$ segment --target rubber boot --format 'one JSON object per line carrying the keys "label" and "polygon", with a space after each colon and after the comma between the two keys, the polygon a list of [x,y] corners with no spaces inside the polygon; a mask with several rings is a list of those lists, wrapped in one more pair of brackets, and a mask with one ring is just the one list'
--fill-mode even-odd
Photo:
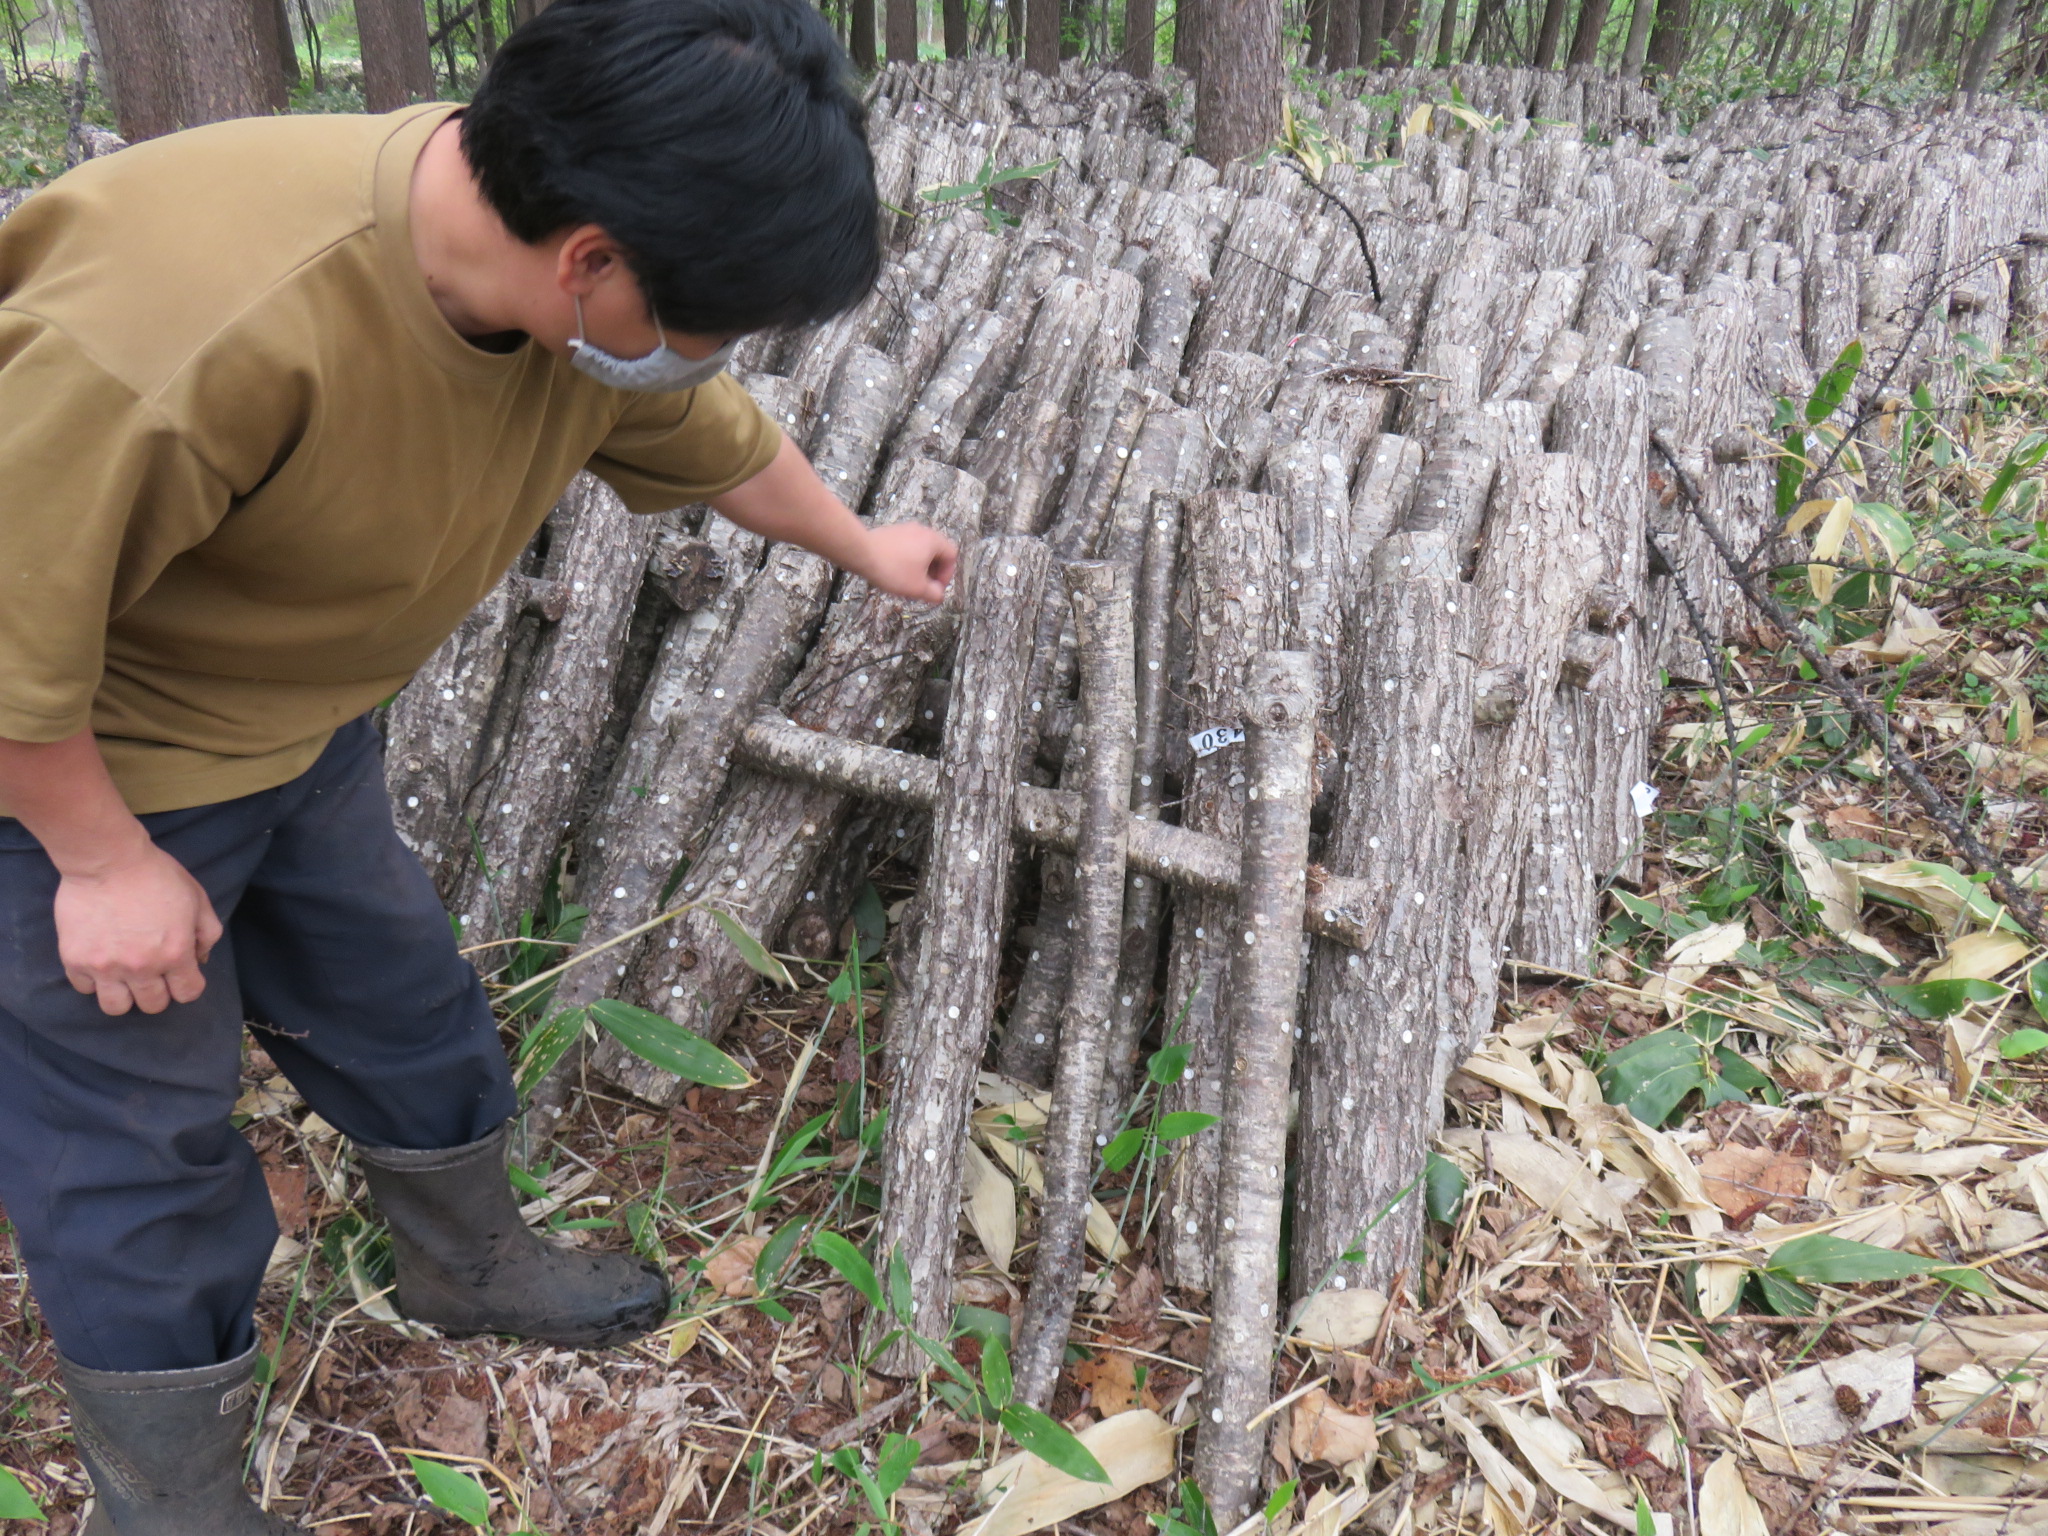
{"label": "rubber boot", "polygon": [[178,1371],[121,1373],[88,1369],[65,1359],[63,1369],[77,1446],[98,1495],[82,1536],[285,1536],[303,1529],[259,1509],[243,1484],[244,1441],[249,1409],[256,1396],[254,1377],[255,1347],[233,1362]]}
{"label": "rubber boot", "polygon": [[456,1149],[420,1151],[356,1147],[373,1199],[391,1229],[396,1265],[396,1306],[403,1315],[454,1335],[507,1334],[567,1346],[601,1346],[631,1341],[658,1326],[666,1319],[671,1291],[662,1271],[633,1256],[585,1253],[548,1244],[525,1226],[507,1176],[509,1121],[482,1140]]}

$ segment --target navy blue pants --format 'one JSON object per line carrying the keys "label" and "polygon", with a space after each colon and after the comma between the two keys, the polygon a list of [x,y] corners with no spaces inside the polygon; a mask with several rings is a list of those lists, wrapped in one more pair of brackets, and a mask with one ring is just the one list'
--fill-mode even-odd
{"label": "navy blue pants", "polygon": [[278,1228],[253,1149],[229,1120],[238,1097],[244,1021],[316,1112],[346,1134],[369,1145],[430,1150],[478,1141],[517,1109],[514,1088],[486,997],[426,873],[394,831],[375,729],[364,719],[342,729],[310,770],[286,785],[231,801],[140,818],[158,846],[180,861],[205,888],[226,930],[205,968],[205,994],[161,1013],[108,1016],[67,982],[59,962],[52,910],[58,876],[43,849],[20,823],[0,817],[0,1196],[46,1323],[63,1354],[92,1369],[144,1372],[199,1367],[235,1357],[254,1343],[252,1311]]}

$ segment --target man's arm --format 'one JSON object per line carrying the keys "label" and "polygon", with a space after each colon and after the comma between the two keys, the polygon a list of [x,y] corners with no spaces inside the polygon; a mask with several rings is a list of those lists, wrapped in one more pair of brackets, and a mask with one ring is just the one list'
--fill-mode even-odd
{"label": "man's arm", "polygon": [[203,888],[180,863],[157,847],[124,803],[107,770],[90,729],[47,744],[0,739],[0,800],[42,845],[61,875],[54,908],[60,960],[74,988],[97,995],[102,1011],[117,1016],[136,1006],[146,1013],[161,1013],[171,1001],[192,1002],[206,985],[199,968],[223,931]]}
{"label": "man's arm", "polygon": [[793,442],[784,435],[775,458],[760,473],[710,501],[714,509],[734,523],[771,540],[795,543],[893,595],[935,603],[942,602],[959,554],[952,539],[921,523],[899,523],[873,527],[863,523],[826,485]]}

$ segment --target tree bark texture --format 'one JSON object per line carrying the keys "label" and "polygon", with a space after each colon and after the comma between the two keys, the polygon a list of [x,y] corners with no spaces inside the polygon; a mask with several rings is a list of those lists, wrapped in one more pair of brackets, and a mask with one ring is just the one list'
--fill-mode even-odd
{"label": "tree bark texture", "polygon": [[422,0],[354,0],[362,55],[365,104],[371,112],[391,112],[416,101],[431,99],[437,93]]}
{"label": "tree bark texture", "polygon": [[[1187,721],[1191,732],[1234,726],[1242,719],[1254,662],[1262,653],[1282,647],[1290,638],[1290,531],[1279,499],[1234,491],[1207,493],[1190,505],[1183,533]],[[1163,1109],[1220,1115],[1227,1063],[1229,1003],[1226,991],[1234,899],[1194,899],[1175,902],[1164,1005],[1168,1021],[1179,1021],[1173,1040],[1191,1047],[1186,1077],[1163,1094]],[[1178,1283],[1207,1286],[1220,1138],[1213,1128],[1176,1143],[1166,1179],[1168,1221],[1162,1227],[1160,1248],[1167,1275]],[[1239,838],[1248,788],[1241,745],[1223,745],[1205,756],[1184,756],[1177,746],[1172,756],[1182,763],[1182,825],[1234,844]]]}
{"label": "tree bark texture", "polygon": [[1281,124],[1282,76],[1279,0],[1201,0],[1211,13],[1204,23],[1201,65],[1196,81],[1195,154],[1219,166],[1262,150],[1278,137]]}
{"label": "tree bark texture", "polygon": [[1059,64],[1063,0],[1011,0],[1012,4],[1025,5],[1025,63],[1027,68],[1045,75],[1057,75]]}
{"label": "tree bark texture", "polygon": [[1128,573],[1110,562],[1077,562],[1066,567],[1080,657],[1080,709],[1068,760],[1079,759],[1083,811],[1074,869],[1078,925],[1061,1023],[1059,1057],[1043,1151],[1045,1187],[1032,1282],[1018,1333],[1014,1365],[1019,1399],[1045,1409],[1058,1379],[1082,1276],[1084,1228],[1097,1167],[1097,1106],[1114,1031],[1113,1000],[1118,977],[1135,716],[1131,588]]}
{"label": "tree bark texture", "polygon": [[132,142],[223,119],[264,114],[284,105],[282,61],[263,10],[268,0],[101,0],[93,13],[105,53],[101,66],[112,83],[122,137]]}
{"label": "tree bark texture", "polygon": [[941,0],[942,24],[945,53],[948,59],[966,58],[970,49],[970,27],[966,0]]}
{"label": "tree bark texture", "polygon": [[1658,0],[1633,0],[1629,27],[1625,40],[1620,72],[1624,80],[1633,81],[1640,77],[1645,66],[1651,29],[1658,7]]}
{"label": "tree bark texture", "polygon": [[1611,6],[1611,0],[1581,0],[1580,6],[1566,62],[1568,66],[1596,67],[1601,38]]}
{"label": "tree bark texture", "polygon": [[876,43],[876,0],[847,0],[849,21],[848,50],[856,69],[865,73],[872,73],[879,64]]}
{"label": "tree bark texture", "polygon": [[[1291,1273],[1297,1298],[1321,1286],[1366,1283],[1390,1292],[1396,1275],[1417,1276],[1422,1225],[1417,1179],[1431,1128],[1439,1116],[1436,1040],[1464,1025],[1471,983],[1452,959],[1462,933],[1463,869],[1460,846],[1469,808],[1462,782],[1473,726],[1475,619],[1471,598],[1441,533],[1391,536],[1379,549],[1362,606],[1346,775],[1335,805],[1324,858],[1333,870],[1358,876],[1369,892],[1359,924],[1374,936],[1365,954],[1319,943],[1312,960],[1301,1085],[1300,1170]],[[1363,1257],[1345,1258],[1364,1240]]]}
{"label": "tree bark texture", "polygon": [[886,55],[889,63],[915,62],[918,56],[918,0],[887,0],[885,11]]}
{"label": "tree bark texture", "polygon": [[1281,1226],[1292,1073],[1302,966],[1302,913],[1313,789],[1317,711],[1312,657],[1299,651],[1263,653],[1252,665],[1244,723],[1250,795],[1244,817],[1242,878],[1232,926],[1229,1043],[1224,1095],[1210,1338],[1201,1402],[1205,1407],[1197,1462],[1212,1513],[1224,1527],[1248,1514],[1258,1489],[1266,1435],[1250,1422],[1269,1405],[1280,1303]]}
{"label": "tree bark texture", "polygon": [[[904,976],[888,1027],[888,1124],[883,1146],[883,1217],[878,1248],[885,1262],[902,1253],[915,1305],[910,1326],[935,1341],[949,1337],[963,1144],[967,1137],[976,1075],[993,1018],[1011,853],[1010,825],[1017,788],[1015,769],[1029,670],[1028,643],[1044,593],[1048,554],[1042,540],[998,536],[970,549],[963,578],[962,625],[955,668],[956,693],[978,707],[954,710],[948,721],[924,881],[919,892],[921,935],[914,968]],[[918,1367],[923,1356],[901,1344],[893,1352],[898,1369]]]}
{"label": "tree bark texture", "polygon": [[1965,59],[1958,83],[1958,92],[1972,98],[1980,89],[2012,23],[2018,0],[1992,0],[1984,22]]}
{"label": "tree bark texture", "polygon": [[1158,40],[1158,0],[1125,0],[1124,19],[1124,41],[1120,57],[1122,68],[1136,79],[1149,80],[1154,72]]}
{"label": "tree bark texture", "polygon": [[1690,52],[1692,0],[1656,0],[1656,15],[1645,58],[1646,64],[1666,80],[1676,79]]}
{"label": "tree bark texture", "polygon": [[1548,69],[1554,67],[1568,9],[1568,0],[1545,0],[1542,13],[1532,63],[1536,69]]}

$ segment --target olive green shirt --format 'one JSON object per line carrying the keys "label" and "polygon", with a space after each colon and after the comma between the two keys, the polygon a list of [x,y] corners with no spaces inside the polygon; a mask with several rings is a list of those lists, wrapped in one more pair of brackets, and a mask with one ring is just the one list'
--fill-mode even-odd
{"label": "olive green shirt", "polygon": [[49,743],[91,726],[127,804],[138,814],[210,803],[276,786],[309,767],[334,729],[399,689],[516,559],[573,475],[588,466],[637,513],[714,497],[762,471],[780,448],[781,432],[729,377],[677,394],[634,394],[600,386],[533,342],[496,354],[466,342],[437,310],[414,257],[407,220],[411,173],[424,143],[452,109],[442,104],[382,116],[301,116],[230,121],[139,145],[73,170],[0,223],[0,738]]}

